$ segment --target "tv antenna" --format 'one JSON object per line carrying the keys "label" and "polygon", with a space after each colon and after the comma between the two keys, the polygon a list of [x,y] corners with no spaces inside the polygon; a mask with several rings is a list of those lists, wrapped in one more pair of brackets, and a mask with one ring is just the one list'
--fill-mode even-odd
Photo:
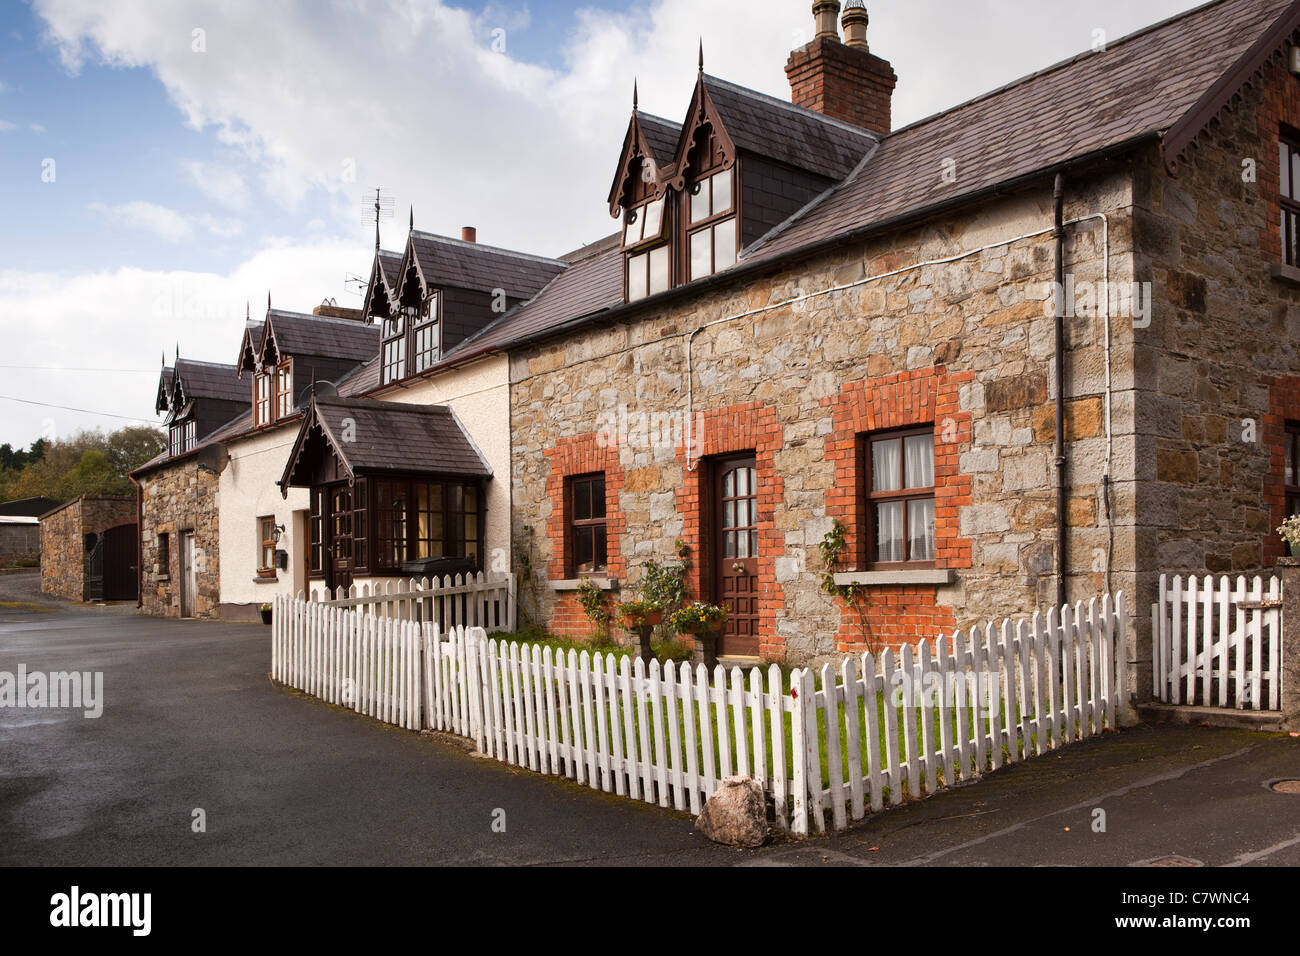
{"label": "tv antenna", "polygon": [[394,213],[395,201],[392,197],[382,196],[382,188],[375,188],[373,198],[368,198],[362,202],[364,213],[363,222],[368,225],[373,223],[375,231],[375,250],[377,254],[380,247],[380,221],[392,220]]}

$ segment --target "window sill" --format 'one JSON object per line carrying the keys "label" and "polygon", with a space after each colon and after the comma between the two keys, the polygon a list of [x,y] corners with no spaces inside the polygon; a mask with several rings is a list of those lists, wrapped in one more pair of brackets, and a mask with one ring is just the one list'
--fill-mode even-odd
{"label": "window sill", "polygon": [[839,585],[893,586],[906,585],[932,585],[941,586],[954,584],[957,576],[955,571],[950,569],[925,569],[923,570],[902,570],[867,572],[842,572],[834,575],[834,584]]}
{"label": "window sill", "polygon": [[264,576],[259,574],[252,579],[255,584],[274,584],[278,583],[278,576]]}
{"label": "window sill", "polygon": [[553,580],[548,582],[551,589],[557,591],[576,591],[580,587],[584,580],[589,580],[601,590],[610,591],[619,589],[619,579],[593,576],[588,578],[584,578],[560,580]]}
{"label": "window sill", "polygon": [[154,577],[155,582],[166,582],[170,581],[170,574],[156,574]]}
{"label": "window sill", "polygon": [[1280,263],[1275,263],[1270,266],[1270,273],[1272,278],[1278,282],[1296,287],[1300,287],[1300,268]]}

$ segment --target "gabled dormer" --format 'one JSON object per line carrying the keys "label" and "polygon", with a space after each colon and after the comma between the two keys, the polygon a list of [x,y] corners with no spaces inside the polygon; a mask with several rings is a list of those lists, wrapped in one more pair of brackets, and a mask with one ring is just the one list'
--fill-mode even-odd
{"label": "gabled dormer", "polygon": [[184,454],[194,449],[200,441],[247,410],[249,406],[246,387],[239,381],[239,373],[236,366],[194,361],[178,357],[173,368],[163,368],[157,411],[165,414],[163,422],[169,433],[168,452],[173,456]]}
{"label": "gabled dormer", "polygon": [[[745,250],[834,185],[844,180],[875,147],[879,139],[866,129],[709,76],[701,69],[684,122],[679,126],[634,110],[610,194],[610,212],[620,219],[624,261],[625,299],[632,301],[720,273],[735,265]],[[677,132],[670,152],[664,145]]]}
{"label": "gabled dormer", "polygon": [[[516,306],[530,299],[567,267],[558,260],[477,244],[475,230],[466,228],[459,239],[412,230],[393,280],[386,279],[393,264],[382,252],[376,259],[367,293],[365,322],[379,325],[381,332],[380,386],[394,384],[429,371],[444,354]],[[381,296],[376,289],[389,281],[391,292]]]}
{"label": "gabled dormer", "polygon": [[671,288],[673,270],[670,235],[675,226],[675,209],[669,184],[675,169],[675,154],[681,126],[637,110],[634,94],[634,107],[609,199],[611,215],[621,220],[621,244],[625,252],[625,293],[630,302]]}
{"label": "gabled dormer", "polygon": [[[251,373],[251,393],[254,427],[265,427],[295,416],[299,411],[299,399],[314,382],[335,382],[376,356],[379,345],[378,331],[361,322],[363,313],[331,307],[328,315],[321,314],[323,307],[311,315],[268,308],[257,344],[242,349],[238,373]],[[251,328],[245,332],[245,343],[251,342]]]}

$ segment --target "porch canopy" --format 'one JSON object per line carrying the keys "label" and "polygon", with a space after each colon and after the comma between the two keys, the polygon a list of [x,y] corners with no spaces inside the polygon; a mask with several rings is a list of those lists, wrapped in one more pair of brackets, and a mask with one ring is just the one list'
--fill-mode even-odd
{"label": "porch canopy", "polygon": [[298,434],[279,485],[286,498],[290,487],[315,487],[339,481],[353,482],[368,475],[424,475],[485,481],[493,476],[489,466],[453,411],[449,407],[385,402],[354,398],[325,397],[315,396]]}

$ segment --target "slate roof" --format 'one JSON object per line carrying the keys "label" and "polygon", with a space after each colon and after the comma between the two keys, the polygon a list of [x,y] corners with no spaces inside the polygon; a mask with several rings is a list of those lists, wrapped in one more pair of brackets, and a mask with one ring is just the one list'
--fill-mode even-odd
{"label": "slate roof", "polygon": [[401,269],[404,257],[402,253],[385,250],[380,250],[378,257],[383,273],[384,280],[391,289],[396,289],[400,283],[401,275]]}
{"label": "slate roof", "polygon": [[736,147],[838,181],[848,175],[877,143],[878,137],[866,130],[706,74],[703,78],[705,89],[717,110],[723,125]]}
{"label": "slate roof", "polygon": [[[929,206],[958,199],[1166,129],[1173,126],[1291,4],[1292,0],[1220,0],[1109,44],[1104,52],[1086,52],[935,116],[891,133],[857,174],[743,258],[769,259],[832,236],[922,211]],[[956,161],[957,183],[944,183],[939,174],[944,159]]]}
{"label": "slate roof", "polygon": [[672,165],[676,160],[676,152],[682,129],[681,125],[660,117],[637,110],[636,118],[657,166],[663,168]]}
{"label": "slate roof", "polygon": [[[295,467],[306,436],[315,425],[320,425],[338,456],[351,474],[383,472],[442,474],[469,477],[492,477],[492,471],[450,408],[443,406],[416,405],[358,399],[333,399],[317,398],[302,428],[292,456],[286,464],[285,487]],[[341,441],[345,428],[354,440]]]}
{"label": "slate roof", "polygon": [[198,399],[211,399],[247,403],[252,403],[248,385],[240,380],[237,366],[197,361],[181,358],[176,361],[173,390],[178,385],[186,402]]}
{"label": "slate roof", "polygon": [[512,251],[432,234],[414,231],[410,236],[408,256],[413,255],[417,266],[426,283],[431,286],[445,286],[482,292],[504,289],[510,298],[527,299],[532,297],[565,268],[565,264],[557,260]]}
{"label": "slate roof", "polygon": [[0,516],[38,518],[61,505],[60,499],[42,496],[0,502]]}
{"label": "slate roof", "polygon": [[[765,264],[859,234],[930,215],[947,205],[973,200],[1000,187],[1010,187],[1073,161],[1154,138],[1192,114],[1202,112],[1225,74],[1246,72],[1250,58],[1268,53],[1300,24],[1300,3],[1289,0],[1218,0],[1110,43],[1105,52],[1086,52],[893,133],[880,140],[784,102],[705,75],[704,84],[737,147],[809,169],[805,149],[841,180],[785,223],[742,251],[737,268]],[[537,295],[446,355],[442,364],[449,364],[628,306],[622,300],[621,267],[616,236],[591,246],[592,255],[560,257],[572,266]],[[957,183],[943,183],[940,163],[949,157],[957,163]],[[693,283],[674,289],[688,295]],[[1231,92],[1220,92],[1222,103],[1231,99]]]}
{"label": "slate roof", "polygon": [[292,356],[312,356],[365,362],[377,355],[380,347],[380,329],[356,321],[273,310],[268,313],[266,336],[272,336],[280,354]]}

